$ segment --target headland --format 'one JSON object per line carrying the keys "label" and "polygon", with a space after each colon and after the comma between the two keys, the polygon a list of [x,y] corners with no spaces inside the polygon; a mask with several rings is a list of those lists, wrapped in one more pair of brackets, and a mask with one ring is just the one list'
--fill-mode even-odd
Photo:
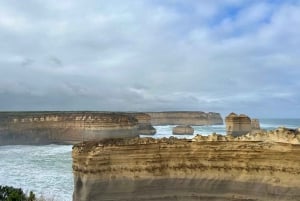
{"label": "headland", "polygon": [[225,136],[214,134],[207,136],[198,135],[191,140],[171,138],[156,139],[150,138],[114,139],[81,143],[73,146],[74,201],[106,201],[110,200],[121,201],[137,200],[142,201],[171,201],[175,200],[186,201],[204,200],[217,201],[238,201],[296,201],[300,200],[300,135],[297,130],[279,129],[271,132],[263,132],[253,137],[246,136],[242,137]]}

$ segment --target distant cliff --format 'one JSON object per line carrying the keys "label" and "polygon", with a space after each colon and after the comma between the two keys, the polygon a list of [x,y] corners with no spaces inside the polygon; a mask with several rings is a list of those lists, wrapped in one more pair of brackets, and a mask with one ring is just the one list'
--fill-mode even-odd
{"label": "distant cliff", "polygon": [[138,130],[139,134],[144,135],[154,135],[156,133],[156,129],[152,126],[151,121],[151,116],[149,114],[138,112],[134,112],[130,113],[127,113],[127,114],[132,116],[138,120]]}
{"label": "distant cliff", "polygon": [[72,144],[80,142],[84,140],[98,140],[106,138],[135,137],[139,135],[138,128],[138,123],[137,119],[124,113],[102,112],[0,112],[0,145],[15,144],[46,144],[53,143]]}
{"label": "distant cliff", "polygon": [[[119,139],[106,140],[95,142],[87,142],[75,145],[72,152],[73,160],[74,188],[73,201],[106,201],[110,200],[119,201],[172,201],[176,200],[183,201],[210,200],[216,201],[300,201],[300,144],[291,144],[284,140],[285,143],[279,143],[275,140],[263,141],[261,137],[254,138],[258,141],[249,141],[248,137],[240,138],[229,136],[213,135],[209,136],[197,136],[192,140],[181,140],[174,138],[155,139],[151,138]],[[290,134],[299,139],[297,131],[288,131],[283,132],[293,132],[280,135],[284,139],[288,139]],[[280,130],[272,133],[278,137]]]}
{"label": "distant cliff", "polygon": [[154,125],[195,125],[193,126],[202,125],[221,125],[223,124],[223,120],[220,114],[211,112],[207,113],[203,112],[197,112],[189,111],[187,112],[184,111],[180,112],[147,112],[151,117],[151,124]]}

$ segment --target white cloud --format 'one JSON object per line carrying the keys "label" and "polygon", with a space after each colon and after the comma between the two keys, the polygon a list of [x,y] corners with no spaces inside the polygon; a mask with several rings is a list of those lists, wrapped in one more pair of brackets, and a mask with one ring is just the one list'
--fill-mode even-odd
{"label": "white cloud", "polygon": [[[31,0],[23,7],[17,2],[0,1],[1,11],[0,15],[1,37],[0,61],[1,79],[0,101],[5,102],[0,109],[22,107],[6,97],[33,98],[23,107],[29,109],[53,108],[64,109],[126,110],[160,110],[175,109],[208,110],[225,112],[237,109],[244,113],[251,112],[253,106],[272,110],[280,104],[278,115],[291,106],[281,100],[288,99],[296,104],[300,83],[298,79],[300,73],[299,69],[300,21],[300,5],[287,2],[274,4],[257,1],[238,1],[234,0],[222,1],[140,1],[135,0],[131,1],[66,1],[61,4],[57,2]],[[271,99],[275,104],[267,105]]]}

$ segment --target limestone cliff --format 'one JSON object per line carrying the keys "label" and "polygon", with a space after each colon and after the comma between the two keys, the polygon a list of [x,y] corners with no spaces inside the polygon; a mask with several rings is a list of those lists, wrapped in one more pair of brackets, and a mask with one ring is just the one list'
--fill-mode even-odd
{"label": "limestone cliff", "polygon": [[[225,119],[226,127],[226,131],[228,135],[239,136],[240,136],[249,132],[252,130],[252,126],[256,126],[254,125],[252,125],[251,118],[244,114],[238,115],[234,113],[230,113]],[[254,121],[253,124],[255,124]]]}
{"label": "limestone cliff", "polygon": [[172,131],[173,134],[176,135],[193,135],[194,131],[194,128],[188,125],[180,125],[175,127],[174,127]]}
{"label": "limestone cliff", "polygon": [[282,143],[300,145],[300,129],[292,129],[281,127],[274,130],[267,131],[263,130],[255,130],[255,132],[250,132],[244,135],[236,137],[234,137],[231,135],[226,135],[226,136],[214,133],[210,135],[207,136],[197,135],[191,140],[199,142],[212,141],[243,141],[248,142],[246,141],[257,142],[279,143]]}
{"label": "limestone cliff", "polygon": [[55,143],[72,144],[80,142],[84,140],[99,140],[104,138],[125,137],[133,137],[138,136],[138,129],[137,131],[138,121],[134,117],[121,113],[99,112],[0,112],[0,145],[15,144],[44,144]]}
{"label": "limestone cliff", "polygon": [[82,143],[74,146],[72,154],[73,158],[74,188],[73,201],[134,201],[171,201],[175,200],[184,201],[206,200],[215,201],[233,200],[238,201],[300,201],[300,144],[280,143],[273,141],[254,141],[215,134],[204,139],[199,136],[192,140],[180,140],[175,138],[163,139],[142,138],[128,139],[116,139]]}
{"label": "limestone cliff", "polygon": [[149,114],[143,113],[128,113],[128,115],[131,115],[138,120],[138,130],[139,134],[144,135],[154,135],[156,133],[156,129],[151,125],[151,116]]}
{"label": "limestone cliff", "polygon": [[251,119],[251,129],[254,130],[259,130],[260,128],[260,123],[258,119]]}
{"label": "limestone cliff", "polygon": [[210,112],[209,113],[201,112],[195,112],[191,111],[187,112],[181,111],[183,112],[148,112],[148,113],[151,117],[151,121],[152,125],[219,125],[223,124],[222,116],[218,113],[214,113]]}

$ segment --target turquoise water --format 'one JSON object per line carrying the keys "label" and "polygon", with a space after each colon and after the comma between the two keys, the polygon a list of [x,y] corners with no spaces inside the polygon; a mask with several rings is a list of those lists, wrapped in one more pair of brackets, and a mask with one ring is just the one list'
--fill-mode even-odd
{"label": "turquoise water", "polygon": [[[72,165],[72,161],[71,156],[72,146],[52,145],[48,145],[46,146],[0,146],[0,185],[8,185],[22,188],[26,191],[32,190],[37,194],[45,197],[52,198],[56,201],[71,201],[72,199],[73,186]],[[269,130],[274,129],[280,126],[283,126],[291,128],[296,128],[300,127],[300,119],[261,119],[261,128]],[[221,134],[225,134],[225,125],[219,125],[217,126],[194,126],[195,134],[201,134],[206,135],[215,132]],[[175,126],[156,126],[157,132],[154,136],[156,138],[167,137],[172,136],[172,128]],[[190,138],[194,136],[179,136]]]}

